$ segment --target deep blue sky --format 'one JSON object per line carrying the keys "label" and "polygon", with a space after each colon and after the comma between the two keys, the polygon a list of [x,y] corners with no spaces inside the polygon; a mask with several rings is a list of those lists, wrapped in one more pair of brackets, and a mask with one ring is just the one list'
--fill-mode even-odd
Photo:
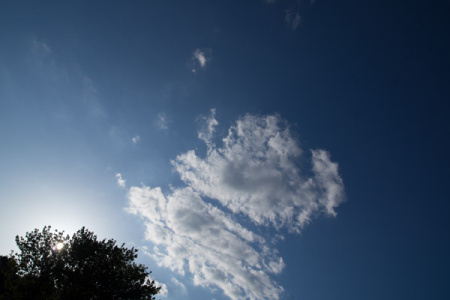
{"label": "deep blue sky", "polygon": [[[139,259],[153,270],[154,278],[167,286],[168,294],[160,299],[256,299],[260,297],[287,299],[447,299],[450,263],[448,170],[450,166],[449,84],[450,80],[450,6],[444,1],[300,1],[204,1],[2,1],[0,8],[0,250],[3,255],[14,249],[14,236],[48,224],[71,233],[84,225],[98,234],[142,249]],[[248,130],[231,142],[243,149],[227,148],[222,139],[239,124]],[[171,243],[148,235],[150,223],[170,231]],[[312,166],[319,159],[310,150],[317,150],[328,169],[314,170]],[[271,142],[258,135],[258,129],[285,138]],[[229,254],[244,249],[257,251],[245,258]],[[244,229],[265,241],[247,240],[241,235]],[[279,257],[284,261],[279,272],[269,266]],[[242,263],[247,269],[242,278],[232,269]],[[156,206],[156,188],[160,187],[164,200]],[[186,255],[168,248],[186,244]],[[228,243],[211,250],[200,243]],[[299,214],[306,212],[309,222],[296,221]],[[298,188],[310,177],[313,188]],[[213,252],[229,263],[220,265]],[[154,259],[156,245],[164,254]],[[259,277],[251,278],[249,270],[258,270]],[[196,156],[179,158],[194,149]],[[276,120],[278,127],[269,127],[269,120]],[[341,188],[333,197],[326,193]],[[204,263],[195,255],[209,257]],[[186,264],[180,269],[174,266],[181,261]]]}

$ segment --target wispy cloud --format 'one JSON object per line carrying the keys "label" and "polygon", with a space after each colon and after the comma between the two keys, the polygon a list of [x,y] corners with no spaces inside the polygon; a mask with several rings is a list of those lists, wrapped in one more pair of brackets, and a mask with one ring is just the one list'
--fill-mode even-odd
{"label": "wispy cloud", "polygon": [[[302,21],[302,15],[307,11],[309,7],[313,6],[316,2],[316,0],[301,1],[299,0],[291,0],[289,8],[284,11],[284,19],[287,24],[290,28],[294,30],[298,28],[300,25]],[[277,2],[276,0],[265,0],[264,2],[267,4],[273,4]]]}
{"label": "wispy cloud", "polygon": [[[55,59],[57,51],[52,48],[49,43],[41,40],[34,36],[28,38],[31,62],[33,62],[33,68],[39,72],[40,77],[44,79],[47,83],[47,89],[57,92],[61,91],[61,87],[67,87],[74,83],[80,83],[81,88],[79,91],[81,100],[80,103],[88,113],[90,115],[94,117],[106,117],[107,115],[101,104],[101,99],[96,85],[93,79],[86,75],[79,69],[75,71],[69,67],[68,69],[66,64],[61,64]],[[59,101],[64,102],[67,97],[65,96]]]}
{"label": "wispy cloud", "polygon": [[[343,184],[338,172],[338,165],[330,160],[330,154],[323,150],[311,150],[311,168],[301,169],[298,162],[303,153],[297,141],[291,133],[288,124],[277,115],[261,116],[247,115],[239,119],[230,128],[220,147],[212,143],[214,127],[218,125],[212,109],[210,117],[203,117],[205,124],[198,136],[208,145],[208,151],[204,158],[200,157],[192,150],[177,156],[172,163],[186,186],[172,189],[170,193],[163,193],[160,187],[134,186],[129,189],[128,196],[129,204],[127,210],[144,218],[146,226],[146,238],[154,244],[152,256],[158,264],[181,274],[191,273],[194,285],[220,289],[231,299],[278,299],[284,290],[273,277],[281,273],[285,266],[272,240],[265,239],[264,232],[287,227],[291,232],[298,232],[320,212],[332,216],[336,215],[335,209],[344,199]],[[256,226],[260,225],[257,233],[239,223],[243,217],[253,221]]]}
{"label": "wispy cloud", "polygon": [[51,45],[46,40],[45,42],[39,38],[31,34],[27,39],[29,50],[30,60],[26,60],[30,63],[30,71],[38,72],[41,79],[48,84],[48,88],[56,91],[63,86],[69,83],[69,74],[67,69],[60,64],[59,65],[55,55],[57,51],[53,49]]}
{"label": "wispy cloud", "polygon": [[38,65],[42,67],[45,63],[51,66],[55,66],[55,62],[52,55],[53,51],[50,46],[46,43],[40,40],[39,40],[34,36],[33,35],[30,39],[31,50],[35,60]]}
{"label": "wispy cloud", "polygon": [[194,67],[192,68],[192,72],[196,72],[199,66],[202,70],[203,69],[205,68],[207,63],[211,60],[211,49],[207,48],[208,49],[198,49],[194,50],[192,58],[194,62]]}
{"label": "wispy cloud", "polygon": [[166,114],[163,112],[159,112],[156,119],[156,125],[157,125],[159,129],[163,130],[167,130],[168,128],[169,121]]}
{"label": "wispy cloud", "polygon": [[84,102],[88,109],[89,113],[96,117],[106,117],[106,114],[100,102],[98,94],[98,91],[92,79],[86,76],[84,76],[83,81],[83,87],[82,94]]}
{"label": "wispy cloud", "polygon": [[171,281],[177,286],[178,286],[183,294],[187,294],[187,290],[185,285],[177,279],[174,277],[172,277]]}
{"label": "wispy cloud", "polygon": [[295,30],[300,25],[301,21],[301,17],[298,11],[290,9],[289,9],[285,11],[285,20],[290,27]]}
{"label": "wispy cloud", "polygon": [[44,56],[53,54],[52,53],[52,49],[46,43],[39,41],[35,39],[33,39],[33,45],[34,49],[38,52],[40,52],[40,54]]}
{"label": "wispy cloud", "polygon": [[131,139],[133,144],[137,144],[141,139],[139,135],[136,135]]}
{"label": "wispy cloud", "polygon": [[118,185],[122,188],[126,188],[126,180],[121,177],[123,176],[119,173],[116,173],[115,175],[117,182]]}
{"label": "wispy cloud", "polygon": [[200,130],[198,132],[198,138],[204,141],[210,149],[213,145],[211,139],[214,133],[215,127],[219,124],[215,117],[216,112],[215,108],[210,110],[210,115],[208,116],[203,116],[199,117],[200,126]]}

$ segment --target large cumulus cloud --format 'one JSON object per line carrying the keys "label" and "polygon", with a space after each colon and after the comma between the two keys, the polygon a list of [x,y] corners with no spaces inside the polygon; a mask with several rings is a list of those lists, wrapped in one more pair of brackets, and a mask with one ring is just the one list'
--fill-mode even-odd
{"label": "large cumulus cloud", "polygon": [[[284,269],[284,262],[274,246],[261,232],[286,228],[293,232],[298,232],[318,213],[335,216],[335,209],[344,199],[343,184],[338,172],[338,165],[330,160],[330,154],[323,150],[313,150],[303,153],[296,138],[291,133],[288,124],[277,115],[260,116],[246,115],[235,122],[229,129],[219,146],[214,143],[213,132],[218,123],[213,109],[211,115],[202,119],[204,123],[198,137],[206,142],[207,154],[202,158],[193,150],[179,155],[172,162],[186,186],[172,189],[170,193],[164,194],[159,187],[134,186],[129,189],[128,197],[129,201],[128,211],[143,218],[146,225],[146,238],[154,244],[152,256],[160,264],[182,275],[191,274],[194,284],[210,288],[218,287],[231,299],[278,299],[284,290],[274,279]],[[311,158],[307,169],[300,168],[301,155]],[[245,227],[239,222],[244,217],[255,225]],[[258,235],[250,228],[260,228]]]}
{"label": "large cumulus cloud", "polygon": [[[336,163],[331,162],[329,153],[323,150],[312,150],[312,170],[301,170],[298,166],[299,157],[302,153],[298,143],[291,133],[286,123],[277,115],[264,116],[246,115],[229,128],[228,134],[223,140],[223,147],[217,147],[209,140],[205,138],[208,134],[201,135],[210,146],[207,154],[204,158],[197,156],[193,150],[178,156],[173,163],[182,180],[201,195],[215,199],[236,213],[241,212],[247,215],[257,224],[266,225],[272,224],[278,228],[284,225],[288,226],[292,231],[297,231],[310,220],[313,213],[322,210],[331,215],[335,215],[335,209],[343,199],[343,186]],[[212,113],[208,122],[214,124],[218,124]]]}

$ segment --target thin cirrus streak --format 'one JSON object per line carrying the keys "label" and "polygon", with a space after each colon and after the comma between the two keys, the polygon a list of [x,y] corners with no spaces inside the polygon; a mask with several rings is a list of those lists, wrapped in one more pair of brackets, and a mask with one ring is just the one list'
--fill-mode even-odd
{"label": "thin cirrus streak", "polygon": [[262,231],[285,228],[292,232],[299,232],[319,212],[332,216],[336,215],[335,209],[344,199],[344,186],[338,171],[338,165],[330,160],[330,154],[323,150],[311,150],[311,170],[300,169],[298,162],[303,153],[297,141],[292,135],[286,122],[277,115],[260,116],[248,114],[238,120],[230,128],[220,147],[213,142],[214,127],[218,125],[214,109],[209,116],[202,119],[205,124],[199,132],[199,138],[205,141],[207,148],[206,157],[199,157],[193,150],[179,155],[172,163],[186,186],[177,188],[165,195],[159,187],[134,186],[129,189],[128,196],[129,204],[127,211],[142,217],[146,224],[146,238],[154,244],[152,256],[158,264],[182,275],[191,273],[194,285],[213,288],[218,286],[229,299],[278,299],[284,290],[275,280],[276,275],[283,271],[285,264],[274,244],[262,235],[254,232],[249,226],[245,227],[238,222],[243,215]]}

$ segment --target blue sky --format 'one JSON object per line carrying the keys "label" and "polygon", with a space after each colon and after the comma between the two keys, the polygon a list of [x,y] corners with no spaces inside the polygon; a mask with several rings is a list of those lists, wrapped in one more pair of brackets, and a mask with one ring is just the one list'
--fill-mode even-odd
{"label": "blue sky", "polygon": [[7,254],[14,246],[14,236],[47,225],[73,233],[84,225],[103,238],[112,238],[140,249],[140,261],[153,270],[153,278],[165,285],[164,299],[448,299],[449,241],[449,123],[449,6],[443,1],[431,3],[420,1],[398,1],[387,3],[369,1],[205,1],[9,1],[0,3],[0,253]]}

